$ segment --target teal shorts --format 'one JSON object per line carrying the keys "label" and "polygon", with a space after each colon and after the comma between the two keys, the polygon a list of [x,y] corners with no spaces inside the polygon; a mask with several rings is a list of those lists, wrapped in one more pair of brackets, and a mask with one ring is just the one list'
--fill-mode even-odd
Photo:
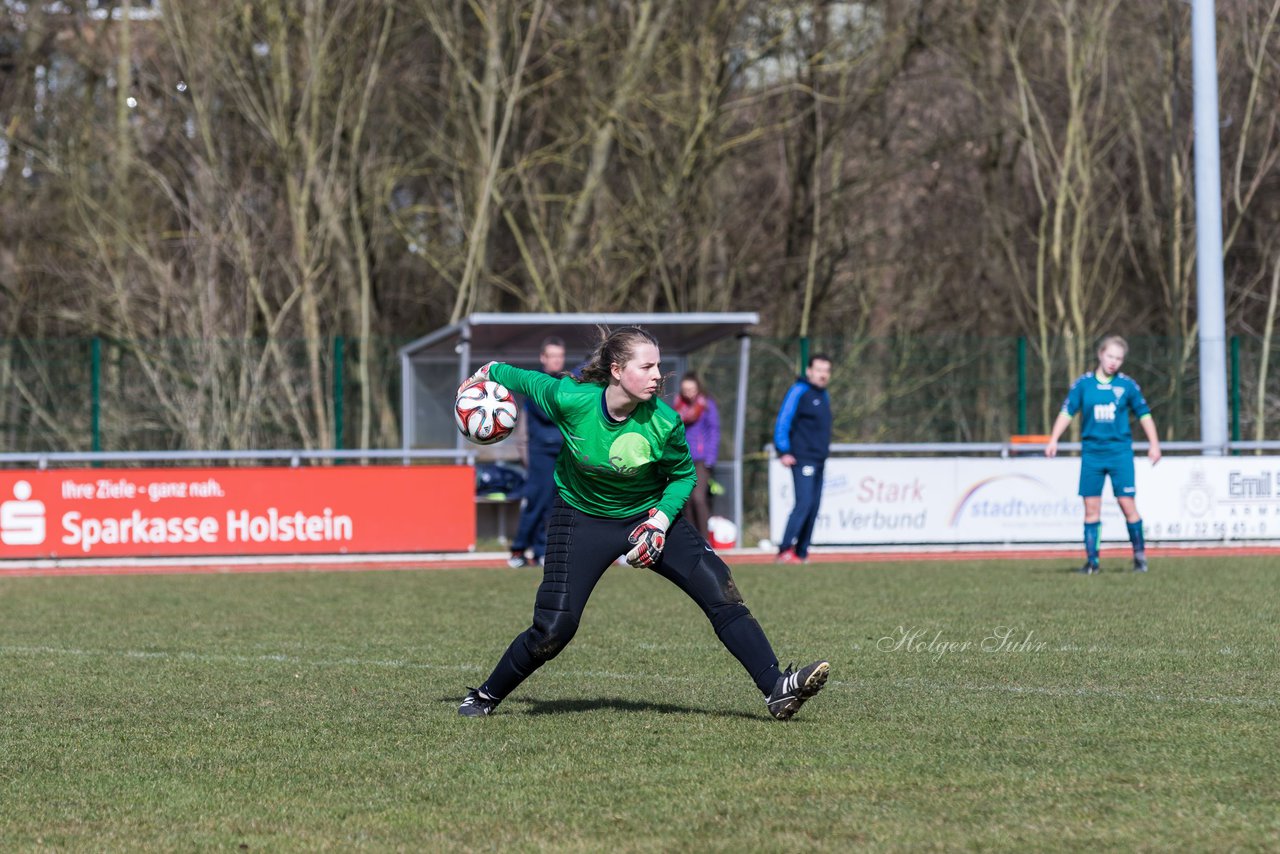
{"label": "teal shorts", "polygon": [[1102,495],[1105,479],[1109,476],[1111,480],[1112,491],[1117,498],[1132,498],[1136,495],[1134,457],[1131,445],[1125,444],[1118,448],[1101,450],[1086,448],[1082,451],[1079,485],[1079,495],[1083,497],[1098,497]]}

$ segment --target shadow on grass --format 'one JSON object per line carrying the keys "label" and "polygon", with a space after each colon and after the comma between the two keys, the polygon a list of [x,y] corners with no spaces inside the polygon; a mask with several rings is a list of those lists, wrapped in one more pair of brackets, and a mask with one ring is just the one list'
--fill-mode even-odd
{"label": "shadow on grass", "polygon": [[1081,566],[1078,564],[1067,566],[1063,566],[1050,561],[1046,561],[1042,564],[1025,569],[1029,574],[1037,576],[1051,576],[1056,577],[1064,574],[1069,575],[1085,575],[1079,571]]}
{"label": "shadow on grass", "polygon": [[1130,567],[1118,563],[1110,566],[1104,565],[1098,570],[1092,573],[1087,573],[1082,570],[1082,565],[1074,565],[1060,571],[1067,574],[1078,575],[1085,577],[1094,577],[1100,575],[1137,576],[1142,576],[1148,573],[1136,572]]}
{"label": "shadow on grass", "polygon": [[[495,714],[499,714],[515,705],[523,707],[516,712],[531,715],[573,714],[607,709],[616,711],[651,714],[698,714],[716,717],[735,717],[768,721],[768,716],[763,710],[758,714],[735,710],[697,708],[672,704],[641,701],[610,697],[546,700],[525,696],[518,696],[505,699],[502,706]],[[455,697],[442,697],[441,702],[460,701]]]}
{"label": "shadow on grass", "polygon": [[735,710],[697,708],[664,703],[631,700],[613,697],[584,698],[564,700],[543,700],[531,698],[514,698],[528,706],[526,713],[534,715],[586,712],[604,709],[629,712],[669,714],[701,714],[716,717],[737,717],[766,719],[763,714],[757,715]]}
{"label": "shadow on grass", "polygon": [[1047,561],[1031,570],[1034,574],[1055,576],[1063,574],[1070,575],[1078,575],[1089,577],[1086,573],[1081,572],[1081,564],[1077,563],[1065,566],[1052,561]]}

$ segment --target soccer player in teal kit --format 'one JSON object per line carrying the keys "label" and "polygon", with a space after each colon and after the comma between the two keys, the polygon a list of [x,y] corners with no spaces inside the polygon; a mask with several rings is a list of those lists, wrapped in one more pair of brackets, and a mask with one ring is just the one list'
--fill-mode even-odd
{"label": "soccer player in teal kit", "polygon": [[1128,352],[1127,342],[1121,336],[1109,336],[1102,340],[1097,351],[1098,365],[1095,370],[1082,376],[1072,385],[1054,424],[1045,452],[1047,457],[1056,457],[1058,441],[1078,411],[1082,417],[1082,447],[1079,492],[1084,502],[1084,542],[1087,560],[1079,571],[1085,574],[1099,573],[1099,539],[1102,490],[1106,476],[1111,478],[1112,490],[1125,517],[1134,557],[1133,571],[1147,572],[1142,520],[1136,508],[1134,465],[1130,414],[1137,416],[1149,443],[1148,457],[1153,466],[1162,457],[1154,419],[1137,383],[1119,370]]}

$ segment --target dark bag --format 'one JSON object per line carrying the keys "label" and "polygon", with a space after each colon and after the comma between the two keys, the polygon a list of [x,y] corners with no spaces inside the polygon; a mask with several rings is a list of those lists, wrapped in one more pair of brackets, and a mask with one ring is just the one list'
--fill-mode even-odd
{"label": "dark bag", "polygon": [[526,478],[525,470],[518,465],[502,462],[492,462],[476,464],[476,495],[495,500],[520,497]]}

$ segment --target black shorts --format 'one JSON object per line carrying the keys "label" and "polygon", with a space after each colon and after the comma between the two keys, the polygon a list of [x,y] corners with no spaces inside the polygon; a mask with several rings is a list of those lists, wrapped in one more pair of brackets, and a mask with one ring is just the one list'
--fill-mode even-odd
{"label": "black shorts", "polygon": [[[649,517],[647,512],[620,519],[595,516],[574,508],[557,496],[549,523],[543,582],[538,591],[536,606],[568,611],[578,621],[594,588],[607,569],[634,547],[628,540],[629,534]],[[664,549],[656,566],[651,570],[672,582],[692,598],[710,618],[719,607],[743,603],[728,566],[683,515],[679,513],[669,528]]]}

